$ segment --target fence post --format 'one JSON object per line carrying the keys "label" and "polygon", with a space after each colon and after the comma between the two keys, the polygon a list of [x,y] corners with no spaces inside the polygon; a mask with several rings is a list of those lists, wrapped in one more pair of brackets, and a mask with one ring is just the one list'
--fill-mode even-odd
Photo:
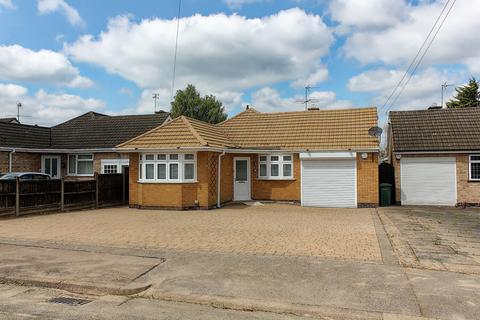
{"label": "fence post", "polygon": [[95,204],[95,208],[99,209],[99,181],[98,172],[95,172]]}
{"label": "fence post", "polygon": [[19,216],[20,214],[20,179],[17,175],[15,182],[16,180],[16,185],[15,202],[15,216]]}
{"label": "fence post", "polygon": [[65,203],[64,198],[64,179],[62,176],[61,181],[61,194],[60,205],[60,209],[63,213],[64,209],[64,201]]}

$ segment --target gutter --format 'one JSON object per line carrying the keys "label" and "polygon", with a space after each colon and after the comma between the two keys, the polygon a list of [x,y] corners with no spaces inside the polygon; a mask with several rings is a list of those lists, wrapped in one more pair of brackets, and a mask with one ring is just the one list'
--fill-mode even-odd
{"label": "gutter", "polygon": [[102,148],[80,149],[51,149],[47,148],[43,149],[29,148],[18,148],[0,147],[0,151],[5,151],[9,152],[13,150],[17,152],[34,153],[89,153],[112,152],[119,152],[114,148]]}
{"label": "gutter", "polygon": [[221,161],[226,152],[224,150],[218,157],[218,162],[217,171],[218,169],[217,176],[217,208],[220,208],[221,206]]}
{"label": "gutter", "polygon": [[199,151],[210,151],[217,152],[245,154],[273,153],[292,153],[315,152],[378,152],[381,150],[378,148],[350,149],[319,149],[321,150],[313,149],[252,149],[244,148],[246,149],[238,148],[223,148],[201,147],[180,147],[174,148],[171,147],[167,148],[153,148],[149,149],[143,148],[118,148],[114,151],[121,153],[139,153],[158,152],[169,152],[188,151],[192,152]]}

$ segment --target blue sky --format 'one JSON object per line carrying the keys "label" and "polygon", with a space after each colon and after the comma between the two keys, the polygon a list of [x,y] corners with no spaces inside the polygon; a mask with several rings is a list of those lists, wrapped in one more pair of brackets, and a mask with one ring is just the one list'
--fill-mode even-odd
{"label": "blue sky", "polygon": [[[182,0],[177,71],[175,91],[190,83],[196,85],[202,94],[215,94],[224,104],[230,116],[242,110],[247,103],[263,112],[302,110],[302,104],[297,102],[303,96],[305,84],[315,86],[311,94],[320,108],[381,106],[403,74],[447,0],[429,1],[376,0],[366,1],[344,0]],[[170,102],[178,0],[156,1],[106,0],[94,1],[58,0],[0,0],[0,117],[16,114],[16,101],[23,101],[23,122],[51,125],[90,110],[112,114],[153,112],[152,92],[160,93],[160,107],[168,111]],[[421,109],[440,102],[440,85],[444,82],[460,85],[480,73],[480,44],[471,30],[479,30],[480,22],[475,13],[480,12],[479,0],[459,0],[415,75],[391,109]],[[382,109],[381,119],[386,118]],[[447,96],[454,90],[450,87]]]}

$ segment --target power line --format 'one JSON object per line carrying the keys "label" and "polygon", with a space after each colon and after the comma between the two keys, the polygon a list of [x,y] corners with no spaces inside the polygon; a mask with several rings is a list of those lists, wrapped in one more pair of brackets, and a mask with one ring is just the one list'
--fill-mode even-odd
{"label": "power line", "polygon": [[398,89],[402,84],[406,77],[417,60],[421,52],[425,46],[432,33],[435,29],[446,9],[451,0],[448,0],[445,4],[435,22],[429,32],[427,36],[418,50],[415,56],[412,60],[410,64],[400,80],[395,87],[388,97],[385,102],[380,109],[380,111],[384,109],[388,104]]}
{"label": "power line", "polygon": [[179,0],[177,18],[177,22],[176,37],[174,54],[173,73],[172,77],[172,81],[171,96],[173,100],[175,83],[176,69],[177,56],[178,46],[179,27],[181,8],[181,0]]}
{"label": "power line", "polygon": [[428,51],[443,25],[450,13],[457,0],[454,0],[451,5],[447,12],[438,28],[434,34],[427,47],[418,61],[414,68],[412,72],[409,76],[407,80],[398,94],[390,105],[385,111],[386,114],[390,108],[392,108],[406,87],[418,68],[422,61]]}

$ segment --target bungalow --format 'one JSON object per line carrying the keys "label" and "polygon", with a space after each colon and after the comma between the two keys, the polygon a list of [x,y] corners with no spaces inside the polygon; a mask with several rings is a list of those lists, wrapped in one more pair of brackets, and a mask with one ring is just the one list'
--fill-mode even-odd
{"label": "bungalow", "polygon": [[480,204],[480,108],[464,108],[462,109],[434,109],[415,111],[402,111],[390,112],[390,121],[388,147],[389,160],[393,165],[395,173],[396,199],[403,205],[447,205],[452,206],[458,204]]}
{"label": "bungalow", "polygon": [[130,153],[130,206],[141,208],[211,208],[232,201],[264,200],[300,202],[304,206],[340,207],[378,206],[378,163],[379,141],[368,134],[369,129],[377,125],[377,108],[338,110],[313,110],[297,112],[261,113],[247,106],[247,110],[221,123],[214,125],[182,116],[175,119],[118,146],[119,152]]}
{"label": "bungalow", "polygon": [[123,166],[129,166],[128,155],[117,153],[115,149],[116,145],[158,126],[170,119],[169,113],[163,112],[147,115],[110,116],[94,112],[89,112],[50,128],[41,126],[20,124],[14,121],[0,121],[0,173],[15,172],[43,172],[55,178],[79,179],[91,177],[96,173],[114,173],[121,172]]}

